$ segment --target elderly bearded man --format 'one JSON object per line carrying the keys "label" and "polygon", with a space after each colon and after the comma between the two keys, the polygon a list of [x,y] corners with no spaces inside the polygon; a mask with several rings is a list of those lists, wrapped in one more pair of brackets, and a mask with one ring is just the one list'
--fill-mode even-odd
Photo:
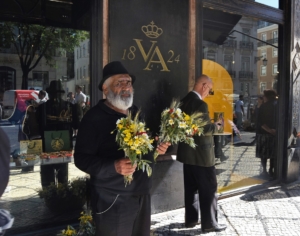
{"label": "elderly bearded man", "polygon": [[[78,168],[91,175],[91,201],[93,216],[96,226],[96,236],[150,236],[150,217],[151,213],[150,204],[150,197],[151,179],[142,170],[136,171],[136,165],[132,166],[129,160],[125,158],[124,151],[119,149],[119,147],[115,140],[116,136],[110,132],[116,128],[116,121],[122,117],[126,117],[129,111],[135,116],[137,108],[132,105],[133,99],[133,89],[132,85],[135,80],[135,76],[129,74],[120,62],[114,61],[106,65],[103,70],[103,78],[99,85],[99,89],[105,94],[106,98],[99,101],[97,105],[90,109],[83,118],[80,124],[74,153],[75,164]],[[168,143],[162,143],[156,148],[160,154],[164,154],[170,144]],[[123,176],[133,174],[134,179],[130,185],[125,186]],[[153,162],[153,152],[142,157]]]}

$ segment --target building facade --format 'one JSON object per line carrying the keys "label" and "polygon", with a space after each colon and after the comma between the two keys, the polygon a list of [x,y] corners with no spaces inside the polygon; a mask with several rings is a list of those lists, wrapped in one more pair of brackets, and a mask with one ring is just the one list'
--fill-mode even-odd
{"label": "building facade", "polygon": [[[59,50],[65,42],[71,41],[74,36],[88,31],[89,37],[81,37],[67,50],[73,54],[74,70],[69,69],[67,56],[63,55],[56,56],[55,67],[47,67],[46,62],[47,58],[42,58],[37,66],[29,74],[28,86],[38,85],[37,81],[43,80],[43,89],[47,77],[49,81],[56,79],[66,79],[64,85],[67,91],[72,91],[76,85],[82,85],[85,93],[90,96],[91,106],[95,105],[104,95],[98,90],[98,85],[102,78],[102,67],[110,61],[121,61],[137,78],[134,85],[135,93],[134,103],[142,109],[146,116],[146,123],[154,134],[158,133],[161,111],[170,105],[173,98],[181,98],[192,89],[196,77],[204,73],[213,79],[215,93],[206,99],[209,104],[211,119],[216,112],[224,112],[226,131],[220,141],[223,155],[227,157],[227,162],[216,164],[219,197],[227,196],[279,182],[291,182],[299,177],[299,162],[297,142],[293,135],[293,130],[300,131],[299,100],[299,84],[297,80],[299,73],[300,32],[298,25],[300,14],[300,0],[278,0],[278,9],[250,0],[188,0],[163,1],[159,0],[92,0],[88,1],[80,0],[47,1],[37,0],[36,6],[29,0],[21,10],[11,1],[6,1],[0,11],[0,20],[4,22],[19,22],[30,25],[41,25],[47,27],[61,29],[73,29],[80,32],[61,39],[54,49]],[[256,153],[255,128],[248,124],[258,124],[249,108],[257,104],[257,96],[267,89],[273,89],[277,91],[274,136],[276,151],[273,157],[275,161],[275,175],[261,176],[262,167]],[[182,166],[176,159],[176,146],[172,146],[166,155],[158,159],[153,175],[152,206],[152,213],[183,207],[183,191]],[[20,67],[17,67],[17,57],[11,54],[0,52],[0,74],[1,88],[4,91],[23,87]],[[243,119],[243,127],[238,134],[230,126],[234,120],[234,103],[239,95],[244,95],[247,115]],[[18,134],[21,124],[11,127],[6,120],[1,126],[8,133],[12,143],[11,152],[18,148]],[[12,190],[9,195],[2,198],[7,204],[17,204],[18,198]],[[27,200],[37,195],[33,193],[22,200]],[[48,37],[54,37],[56,31],[52,30]],[[2,75],[3,69],[7,71],[6,77]]]}

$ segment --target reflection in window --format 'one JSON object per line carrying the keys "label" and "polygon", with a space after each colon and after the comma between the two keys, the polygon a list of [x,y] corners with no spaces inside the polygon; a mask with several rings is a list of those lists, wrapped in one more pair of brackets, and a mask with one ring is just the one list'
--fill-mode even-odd
{"label": "reflection in window", "polygon": [[[214,80],[215,91],[219,91],[223,92],[233,109],[236,101],[239,100],[239,95],[244,95],[244,105],[245,113],[243,118],[242,139],[243,144],[239,145],[241,141],[238,137],[233,135],[233,141],[234,145],[226,145],[226,140],[221,149],[225,157],[229,157],[231,161],[225,161],[216,166],[218,173],[217,177],[218,181],[219,192],[228,191],[244,186],[249,186],[257,183],[259,184],[269,179],[269,175],[260,175],[262,172],[261,160],[256,156],[255,127],[257,123],[256,117],[254,111],[258,102],[258,96],[262,94],[267,88],[271,88],[276,76],[272,74],[272,70],[277,70],[271,66],[278,63],[278,57],[272,57],[274,47],[261,41],[261,40],[276,45],[276,41],[272,39],[277,37],[278,25],[261,20],[249,17],[241,16],[240,20],[233,24],[229,32],[234,32],[218,47],[214,47],[214,54],[217,56],[211,56],[210,60],[213,60],[224,68],[225,74],[222,69],[206,68],[202,70]],[[229,89],[225,89],[224,79],[230,70],[237,75],[235,78],[229,72],[233,88],[232,93]],[[212,102],[208,110],[212,113],[226,110]],[[212,44],[214,41],[211,34],[206,36],[205,46]],[[222,35],[227,28],[220,23],[218,26],[223,30],[215,30],[214,33]],[[227,43],[229,39],[237,42],[237,47],[231,46]],[[252,137],[246,141],[243,136]],[[209,52],[204,49],[205,55]],[[208,99],[214,100],[217,96]],[[222,142],[227,138],[219,139]],[[267,62],[262,60],[267,57]],[[209,61],[209,65],[215,64]],[[233,117],[235,123],[237,117]],[[224,23],[230,22],[226,19]],[[263,63],[268,64],[263,67]],[[247,35],[251,36],[250,40]],[[216,15],[218,11],[215,9]],[[216,73],[222,71],[222,73]]]}
{"label": "reflection in window", "polygon": [[[32,88],[35,90],[47,89],[50,85],[60,84],[65,93],[60,95],[62,101],[66,101],[68,92],[75,92],[75,84],[80,75],[80,67],[89,64],[89,58],[86,56],[84,64],[80,64],[80,44],[89,39],[89,33],[85,31],[81,31],[77,30],[44,25],[37,25],[14,22],[0,22],[0,101],[3,115],[0,124],[1,128],[7,133],[10,141],[11,165],[11,172],[10,185],[14,187],[5,195],[1,196],[1,200],[16,218],[20,219],[18,214],[20,210],[19,205],[26,205],[26,209],[28,209],[26,202],[33,198],[35,202],[43,208],[43,200],[38,198],[36,189],[41,188],[40,165],[42,165],[42,160],[37,161],[30,159],[27,163],[20,158],[21,144],[34,137],[41,136],[41,130],[39,126],[41,120],[30,119],[30,117],[40,119],[35,116],[35,110],[39,103],[38,91],[27,91]],[[50,127],[44,130],[49,130],[65,128],[70,119],[70,106],[65,106],[61,113],[56,113],[48,119],[52,119],[53,123],[64,121],[65,123],[60,127]],[[26,214],[24,217],[28,220],[25,222],[17,221],[14,227],[29,227],[38,221],[37,219],[43,216],[44,209],[42,209],[39,215],[31,214]],[[88,77],[82,84],[88,88],[90,82]],[[74,171],[74,167],[68,172],[75,176],[79,173]],[[36,149],[39,153],[34,154],[34,159],[40,156],[41,149]],[[34,204],[28,212],[33,212],[37,204]],[[43,217],[40,222],[47,221],[47,218]],[[39,166],[26,166],[34,163]],[[26,149],[27,155],[29,145],[25,145]],[[64,140],[69,140],[67,135]],[[61,162],[62,158],[56,159]],[[58,107],[53,107],[55,111]],[[89,53],[85,50],[86,55]],[[41,150],[45,152],[48,150]],[[18,180],[22,178],[23,181]]]}
{"label": "reflection in window", "polygon": [[266,50],[261,50],[261,55],[263,58],[267,58],[267,54]]}
{"label": "reflection in window", "polygon": [[28,80],[28,87],[33,88],[36,90],[41,90],[46,89],[46,85],[47,87],[49,83],[49,76],[48,71],[33,71],[32,74],[32,80],[30,77]]}
{"label": "reflection in window", "polygon": [[[250,37],[246,36],[247,35],[242,35],[242,41],[246,42],[250,42]],[[242,31],[244,34],[250,35],[250,29],[246,28],[243,28]]]}
{"label": "reflection in window", "polygon": [[224,66],[227,71],[232,71],[233,57],[230,53],[229,55],[225,55],[224,58]]}
{"label": "reflection in window", "polygon": [[267,85],[266,82],[261,82],[260,85],[260,92],[263,93],[263,91],[267,89]]}
{"label": "reflection in window", "polygon": [[215,51],[211,50],[209,50],[207,54],[207,59],[212,61],[216,61],[216,55]]}
{"label": "reflection in window", "polygon": [[272,67],[272,73],[273,75],[277,75],[278,71],[277,68],[277,64],[273,64]]}
{"label": "reflection in window", "polygon": [[278,53],[278,49],[277,48],[273,48],[273,57],[277,57]]}
{"label": "reflection in window", "polygon": [[261,66],[261,76],[266,76],[267,74],[266,70],[266,66]]}
{"label": "reflection in window", "polygon": [[241,71],[250,71],[250,57],[242,57]]}

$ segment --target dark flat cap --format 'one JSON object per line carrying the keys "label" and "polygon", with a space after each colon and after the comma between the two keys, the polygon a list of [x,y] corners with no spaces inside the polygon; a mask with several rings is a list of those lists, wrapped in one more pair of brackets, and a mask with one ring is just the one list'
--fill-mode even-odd
{"label": "dark flat cap", "polygon": [[108,63],[103,69],[103,77],[98,87],[101,91],[103,91],[102,87],[105,81],[110,77],[114,75],[121,74],[128,74],[132,79],[132,84],[133,84],[136,78],[134,75],[130,74],[122,64],[120,61],[115,61]]}

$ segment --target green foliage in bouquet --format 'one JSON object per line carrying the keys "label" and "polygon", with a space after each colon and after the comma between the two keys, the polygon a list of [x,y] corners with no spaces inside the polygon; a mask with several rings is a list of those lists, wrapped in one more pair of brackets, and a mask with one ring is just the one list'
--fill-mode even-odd
{"label": "green foliage in bouquet", "polygon": [[[199,136],[203,134],[203,129],[207,122],[203,117],[203,113],[199,112],[194,113],[189,116],[180,109],[180,102],[174,99],[173,100],[169,108],[165,109],[161,114],[161,122],[160,127],[159,142],[169,142],[172,144],[178,144],[179,142],[183,142],[194,148],[196,147],[193,136],[197,135]],[[159,154],[155,151],[154,158],[156,159]]]}
{"label": "green foliage in bouquet", "polygon": [[72,181],[65,183],[56,183],[58,184],[51,183],[51,185],[43,188],[43,189],[38,190],[38,194],[40,198],[44,199],[46,205],[50,210],[55,211],[60,211],[80,209],[84,205],[86,201],[86,180],[85,176],[80,178],[77,178]]}
{"label": "green foliage in bouquet", "polygon": [[[147,172],[148,176],[151,176],[152,172],[152,169],[149,164],[151,161],[142,159],[142,155],[146,154],[153,149],[152,144],[154,140],[149,137],[147,133],[148,129],[145,127],[145,123],[139,121],[138,117],[140,112],[138,112],[132,120],[132,113],[129,113],[127,117],[119,119],[116,124],[116,129],[111,133],[117,132],[116,137],[116,141],[120,147],[125,152],[125,156],[130,160],[132,165],[137,165],[137,169],[140,169]],[[131,183],[133,179],[133,175],[124,176],[125,187],[126,185]]]}

